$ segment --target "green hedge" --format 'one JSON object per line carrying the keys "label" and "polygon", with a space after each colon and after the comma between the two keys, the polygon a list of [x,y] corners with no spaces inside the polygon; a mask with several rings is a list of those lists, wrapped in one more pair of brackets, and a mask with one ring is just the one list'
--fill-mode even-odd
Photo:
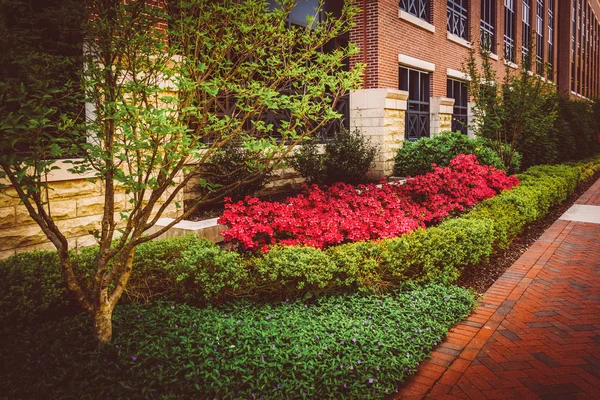
{"label": "green hedge", "polygon": [[[579,183],[600,169],[600,157],[590,162],[571,165],[536,166],[519,175],[520,185],[480,204],[460,217],[448,219],[436,226],[396,238],[370,242],[349,243],[323,250],[307,247],[276,246],[263,256],[244,256],[191,236],[144,243],[136,252],[133,271],[124,301],[144,301],[159,298],[196,304],[208,302],[218,303],[234,297],[284,298],[353,290],[381,292],[405,282],[455,281],[466,267],[486,258],[496,249],[505,248],[525,225],[545,216],[551,207],[564,201],[576,188]],[[0,321],[29,321],[67,302],[68,298],[54,252],[35,252],[15,256],[0,262]],[[81,276],[94,269],[95,249],[90,248],[75,256],[74,262]]]}
{"label": "green hedge", "polygon": [[258,304],[242,301],[218,307],[196,307],[170,302],[122,305],[115,310],[113,321],[115,332],[110,345],[99,347],[94,339],[89,319],[83,315],[38,324],[33,328],[0,333],[0,398],[23,399],[295,399],[377,399],[395,391],[398,383],[417,370],[418,365],[445,336],[449,328],[469,314],[475,304],[474,296],[466,290],[433,284],[425,287],[405,286],[402,291],[381,295],[361,295],[322,296],[314,301],[292,301],[275,304]]}

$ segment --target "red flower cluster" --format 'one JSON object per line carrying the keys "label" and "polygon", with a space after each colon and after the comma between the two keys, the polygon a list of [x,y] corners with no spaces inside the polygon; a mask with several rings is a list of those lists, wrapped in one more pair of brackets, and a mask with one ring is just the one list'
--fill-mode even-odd
{"label": "red flower cluster", "polygon": [[270,245],[277,243],[288,245],[301,244],[320,248],[341,243],[400,236],[428,223],[437,222],[454,212],[463,210],[484,199],[492,197],[502,190],[518,185],[518,179],[492,167],[479,165],[474,155],[459,155],[445,168],[435,167],[433,172],[418,176],[408,181],[405,185],[383,182],[379,185],[359,185],[358,189],[343,183],[338,183],[322,189],[315,185],[311,186],[306,194],[288,198],[284,203],[262,201],[249,196],[245,200],[234,203],[226,198],[225,211],[219,222],[230,227],[222,233],[226,241],[237,240],[245,249],[266,251]]}

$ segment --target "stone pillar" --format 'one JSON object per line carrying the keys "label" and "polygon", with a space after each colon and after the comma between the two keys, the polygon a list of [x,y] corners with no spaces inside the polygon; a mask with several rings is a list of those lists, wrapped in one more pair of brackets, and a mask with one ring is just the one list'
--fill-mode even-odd
{"label": "stone pillar", "polygon": [[375,166],[369,173],[369,177],[378,179],[392,174],[396,152],[400,148],[405,136],[405,114],[407,107],[408,92],[400,90],[387,88],[361,89],[350,94],[350,130],[358,129],[371,140],[371,144],[379,146],[379,153],[375,160]]}
{"label": "stone pillar", "polygon": [[432,137],[437,135],[445,131],[450,131],[452,126],[452,120],[453,108],[455,100],[453,98],[441,97],[431,97],[430,102],[430,132]]}

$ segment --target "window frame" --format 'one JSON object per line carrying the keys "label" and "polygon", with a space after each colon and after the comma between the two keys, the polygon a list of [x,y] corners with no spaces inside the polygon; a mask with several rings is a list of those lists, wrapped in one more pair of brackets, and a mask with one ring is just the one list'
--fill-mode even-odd
{"label": "window frame", "polygon": [[424,21],[431,23],[432,16],[431,7],[431,0],[399,0],[399,8],[403,11]]}
{"label": "window frame", "polygon": [[480,32],[480,43],[484,49],[492,53],[496,53],[496,41],[495,39],[496,35],[495,31],[496,19],[496,2],[492,0],[481,0],[480,7],[481,5]]}
{"label": "window frame", "polygon": [[529,52],[531,44],[531,0],[522,0],[522,39],[521,52],[522,60],[525,60]]}
{"label": "window frame", "polygon": [[[401,65],[399,68],[399,89],[407,91],[409,94],[407,101],[407,107],[405,117],[405,140],[411,141],[415,141],[425,137],[430,137],[430,108],[431,86],[431,80],[432,76],[430,72],[408,67]],[[412,79],[416,76],[418,80],[417,85],[417,93],[411,90],[412,84]],[[406,84],[403,78],[403,70],[406,70]]]}
{"label": "window frame", "polygon": [[504,57],[506,61],[512,62],[516,62],[515,40],[516,32],[516,23],[515,0],[504,0]]}
{"label": "window frame", "polygon": [[544,0],[536,0],[536,55],[535,59],[536,63],[536,71],[538,75],[544,75]]}
{"label": "window frame", "polygon": [[547,40],[548,52],[547,50],[548,58],[547,62],[548,64],[548,78],[552,80],[554,73],[554,36],[554,0],[549,0],[547,13],[548,23],[548,28],[547,32],[548,36]]}
{"label": "window frame", "polygon": [[447,31],[450,33],[468,41],[469,39],[469,19],[468,0],[447,0]]}

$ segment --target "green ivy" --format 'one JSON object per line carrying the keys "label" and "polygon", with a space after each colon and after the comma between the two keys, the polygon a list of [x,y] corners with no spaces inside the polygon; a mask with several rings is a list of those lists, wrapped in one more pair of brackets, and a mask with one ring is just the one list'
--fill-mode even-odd
{"label": "green ivy", "polygon": [[110,345],[98,348],[93,339],[91,325],[84,316],[71,317],[3,335],[0,356],[3,361],[0,373],[0,392],[11,398],[30,398],[93,399],[97,398],[162,399],[194,398],[203,399],[280,399],[299,398],[330,399],[349,398],[356,399],[379,398],[395,391],[399,382],[416,371],[419,364],[444,337],[451,326],[469,314],[475,305],[474,295],[464,289],[434,285],[423,287],[407,285],[400,291],[384,295],[363,295],[323,296],[312,302],[295,301],[258,305],[243,301],[221,307],[197,308],[176,303],[162,302],[118,306],[114,315],[115,334]]}

